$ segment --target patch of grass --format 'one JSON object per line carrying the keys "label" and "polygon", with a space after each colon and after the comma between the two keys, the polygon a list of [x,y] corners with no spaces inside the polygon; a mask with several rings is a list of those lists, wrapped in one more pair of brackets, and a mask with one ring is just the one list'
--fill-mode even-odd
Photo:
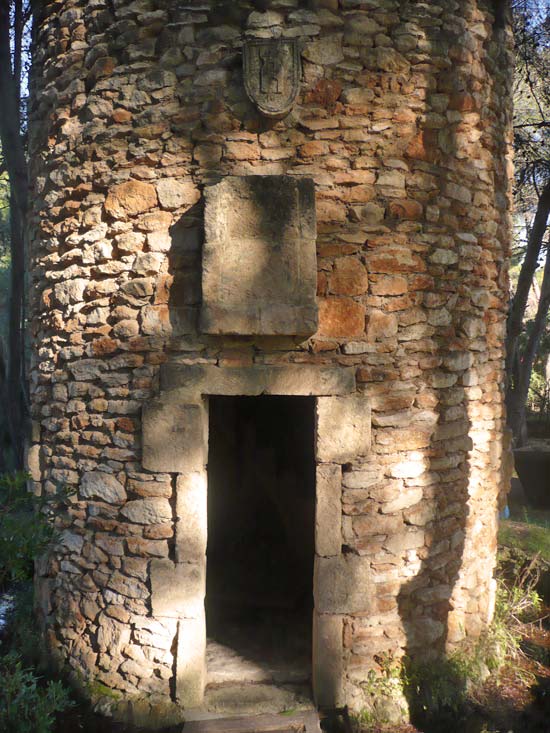
{"label": "patch of grass", "polygon": [[538,517],[530,513],[529,521],[520,522],[507,520],[503,520],[500,526],[498,539],[500,547],[510,549],[519,550],[529,556],[538,555],[545,562],[550,563],[550,521],[546,516]]}

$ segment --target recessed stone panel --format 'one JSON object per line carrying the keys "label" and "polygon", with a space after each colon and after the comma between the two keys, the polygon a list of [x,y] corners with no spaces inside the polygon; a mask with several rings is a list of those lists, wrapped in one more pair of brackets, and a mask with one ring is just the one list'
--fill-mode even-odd
{"label": "recessed stone panel", "polygon": [[319,397],[317,401],[317,461],[325,463],[344,463],[356,460],[370,451],[371,435],[371,411],[369,401],[365,395],[349,395],[346,396]]}
{"label": "recessed stone panel", "polygon": [[287,176],[245,176],[224,178],[221,182],[206,189],[205,224],[206,235],[203,252],[201,329],[204,333],[255,335],[312,335],[317,329],[316,280],[317,274],[315,239],[316,231],[314,186],[312,180]]}
{"label": "recessed stone panel", "polygon": [[148,470],[166,472],[188,473],[201,470],[206,463],[207,441],[207,421],[205,405],[184,403],[179,400],[164,399],[160,398],[145,404],[142,413],[143,467]]}

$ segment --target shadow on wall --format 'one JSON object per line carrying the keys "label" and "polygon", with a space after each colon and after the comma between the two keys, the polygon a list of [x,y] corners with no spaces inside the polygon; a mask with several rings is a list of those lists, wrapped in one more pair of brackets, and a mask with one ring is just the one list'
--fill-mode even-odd
{"label": "shadow on wall", "polygon": [[[425,671],[425,684],[408,691],[413,722],[420,726],[428,724],[430,716],[439,716],[442,725],[456,725],[456,709],[440,709],[431,696],[430,684],[437,686],[445,675],[451,700],[466,693],[466,680],[446,656],[467,637],[474,641],[483,631],[483,618],[490,619],[492,586],[487,574],[494,559],[498,496],[487,494],[487,485],[494,485],[493,466],[501,461],[502,443],[487,431],[494,430],[498,439],[498,423],[502,421],[501,401],[494,392],[498,391],[498,365],[490,367],[488,350],[499,348],[498,324],[493,321],[489,309],[491,274],[462,270],[460,262],[485,248],[494,251],[494,238],[499,234],[497,221],[484,222],[485,237],[461,237],[479,231],[483,210],[465,200],[461,202],[452,196],[452,206],[445,216],[456,231],[453,248],[458,251],[456,261],[438,269],[436,291],[450,294],[446,305],[449,324],[436,325],[433,339],[438,364],[425,388],[438,399],[434,408],[440,417],[426,452],[428,460],[424,494],[434,518],[427,524],[426,545],[415,575],[401,587],[398,597],[399,613],[407,639],[406,654],[418,672]],[[485,70],[490,93],[482,109],[472,91],[472,66],[458,57],[448,63],[457,65],[453,74],[442,68],[434,92],[450,95],[453,124],[440,131],[439,191],[449,194],[449,183],[463,185],[460,173],[474,163],[482,180],[495,194],[487,210],[502,213],[507,191],[499,192],[499,180],[507,185],[506,171],[493,168],[501,165],[499,156],[490,155],[493,111],[501,106],[494,78],[496,62]],[[505,43],[498,21],[484,44],[486,52],[490,43]],[[448,34],[447,43],[456,50],[465,47],[460,34]],[[468,138],[468,131],[473,125],[480,138]],[[458,299],[465,301],[466,313],[456,307]],[[462,288],[465,277],[470,280],[468,292]],[[427,319],[435,312],[424,305]],[[430,30],[426,40],[436,41]],[[481,395],[489,392],[486,403]],[[464,179],[472,181],[472,173]],[[429,661],[439,659],[435,666]]]}
{"label": "shadow on wall", "polygon": [[[442,320],[437,320],[438,308],[423,304],[424,322],[433,325],[432,350],[425,358],[435,366],[422,388],[425,408],[434,411],[438,424],[425,444],[417,447],[418,465],[411,457],[409,474],[402,477],[408,489],[420,487],[424,497],[417,517],[409,512],[402,532],[404,547],[400,549],[396,538],[395,555],[403,557],[411,578],[401,586],[397,599],[399,616],[406,636],[406,653],[414,659],[444,656],[447,649],[460,640],[465,629],[455,622],[466,609],[456,607],[470,597],[475,607],[477,588],[471,587],[472,577],[461,573],[466,550],[470,562],[475,549],[470,538],[466,549],[466,533],[473,535],[472,523],[479,517],[469,514],[469,505],[477,506],[479,499],[472,499],[472,494],[481,490],[482,472],[472,465],[473,436],[477,435],[474,421],[468,410],[469,386],[473,385],[477,368],[471,368],[471,343],[474,339],[480,352],[483,348],[485,322],[482,316],[467,325],[462,311],[457,306],[461,277],[459,240],[455,238],[451,248],[431,249],[433,268],[440,282],[434,288],[434,296],[443,297]],[[430,87],[431,70],[427,79],[427,94],[449,95],[453,100],[454,121],[434,135],[431,127],[424,130],[428,141],[442,151],[431,163],[439,167],[438,191],[452,199],[452,210],[442,212],[444,220],[439,227],[433,226],[434,242],[453,226],[456,232],[470,232],[477,224],[475,205],[449,194],[449,182],[455,188],[462,186],[461,169],[455,162],[458,157],[466,172],[471,164],[467,157],[470,143],[464,141],[464,132],[472,123],[468,116],[480,110],[470,109],[469,83],[471,70],[468,64],[450,58],[448,65],[437,73],[437,88]],[[164,292],[156,305],[167,305],[168,333],[183,335],[197,332],[201,299],[201,266],[204,207],[202,202],[189,209],[170,230],[172,244],[169,254],[169,271]],[[222,161],[209,169],[203,182],[210,183],[237,172],[233,164],[222,157]],[[273,233],[272,224],[262,213],[271,205],[259,196],[257,203],[260,236],[268,242]],[[269,277],[269,263],[264,263],[250,279],[247,286],[255,293]],[[434,56],[440,56],[440,28],[433,26],[428,28],[424,53],[429,55],[429,45],[434,45]],[[409,531],[421,531],[425,529],[422,547],[406,547]],[[232,344],[232,337],[223,336],[223,342],[212,336],[208,341],[221,351]],[[295,157],[284,160],[284,170],[291,173],[297,164]],[[450,46],[461,47],[459,31],[447,40]],[[461,62],[464,73],[449,74],[449,68]],[[484,516],[488,517],[497,508],[484,506]],[[444,250],[451,255],[450,260],[437,259]],[[497,91],[491,89],[491,100],[494,107]],[[431,202],[423,198],[419,201],[424,207]]]}

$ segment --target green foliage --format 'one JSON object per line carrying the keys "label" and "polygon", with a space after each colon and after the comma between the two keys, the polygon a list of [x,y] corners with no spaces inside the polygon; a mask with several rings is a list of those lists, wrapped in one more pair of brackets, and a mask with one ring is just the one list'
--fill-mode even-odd
{"label": "green foliage", "polygon": [[[92,700],[104,697],[110,698],[114,700],[118,700],[121,698],[121,694],[97,680],[92,680],[86,684],[89,695]],[[293,711],[285,712],[281,714],[292,714]]]}
{"label": "green foliage", "polygon": [[28,492],[26,484],[29,476],[22,472],[0,476],[0,588],[8,581],[19,581],[31,578],[33,571],[33,561],[43,552],[56,535],[55,529],[51,520],[59,508],[70,496],[71,492],[60,488],[54,495],[45,494],[39,498]]}
{"label": "green foliage", "polygon": [[381,672],[370,671],[363,688],[373,702],[354,718],[357,730],[378,730],[381,724],[392,723],[385,713],[393,708],[387,703],[393,700],[394,708],[404,710],[403,700],[407,701],[412,718],[418,726],[455,726],[456,722],[467,714],[475,697],[475,692],[489,676],[496,678],[503,668],[517,657],[521,642],[520,624],[537,618],[542,608],[542,602],[534,586],[534,575],[520,563],[511,583],[501,576],[498,581],[494,621],[476,641],[466,641],[446,657],[424,660],[410,659],[396,660],[387,655],[376,658]]}
{"label": "green foliage", "polygon": [[67,690],[60,681],[50,681],[45,683],[30,669],[24,668],[20,657],[16,654],[12,653],[0,658],[0,729],[5,733],[50,733],[54,722],[56,713],[62,712],[72,705]]}
{"label": "green foliage", "polygon": [[465,704],[468,676],[470,665],[465,656],[454,655],[447,659],[440,659],[425,661],[416,661],[406,660],[405,690],[412,703],[411,707],[417,716],[435,718],[439,719],[448,715],[455,716]]}
{"label": "green foliage", "polygon": [[0,587],[7,582],[17,582],[15,605],[8,621],[6,639],[2,645],[0,660],[0,732],[5,733],[50,733],[57,714],[72,705],[68,691],[61,681],[44,681],[29,664],[38,664],[41,646],[33,616],[32,572],[34,560],[57,535],[51,520],[53,514],[71,493],[61,489],[54,495],[35,497],[27,491],[28,476],[23,473],[0,476]]}
{"label": "green foliage", "polygon": [[44,646],[36,620],[34,612],[34,594],[32,581],[28,581],[17,586],[13,595],[13,605],[8,614],[0,651],[4,654],[15,653],[22,659],[24,664],[42,669],[45,661]]}
{"label": "green foliage", "polygon": [[404,677],[404,669],[402,663],[394,658],[388,653],[383,653],[375,657],[380,669],[380,674],[371,669],[367,675],[367,679],[363,686],[365,690],[375,695],[382,694],[391,694],[395,693],[396,689],[401,687]]}
{"label": "green foliage", "polygon": [[522,523],[516,522],[502,521],[499,529],[500,561],[501,565],[507,561],[513,561],[515,566],[523,566],[527,563],[531,563],[535,557],[543,563],[550,563],[550,519],[547,513],[531,511],[525,511]]}

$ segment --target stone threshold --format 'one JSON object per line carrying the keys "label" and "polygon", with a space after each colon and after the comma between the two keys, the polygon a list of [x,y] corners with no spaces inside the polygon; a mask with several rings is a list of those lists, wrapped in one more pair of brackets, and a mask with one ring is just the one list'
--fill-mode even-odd
{"label": "stone threshold", "polygon": [[196,718],[188,716],[181,733],[321,733],[320,719],[319,714],[316,710],[309,710],[300,712],[272,714],[264,714],[234,717],[205,717],[209,714],[198,714]]}

